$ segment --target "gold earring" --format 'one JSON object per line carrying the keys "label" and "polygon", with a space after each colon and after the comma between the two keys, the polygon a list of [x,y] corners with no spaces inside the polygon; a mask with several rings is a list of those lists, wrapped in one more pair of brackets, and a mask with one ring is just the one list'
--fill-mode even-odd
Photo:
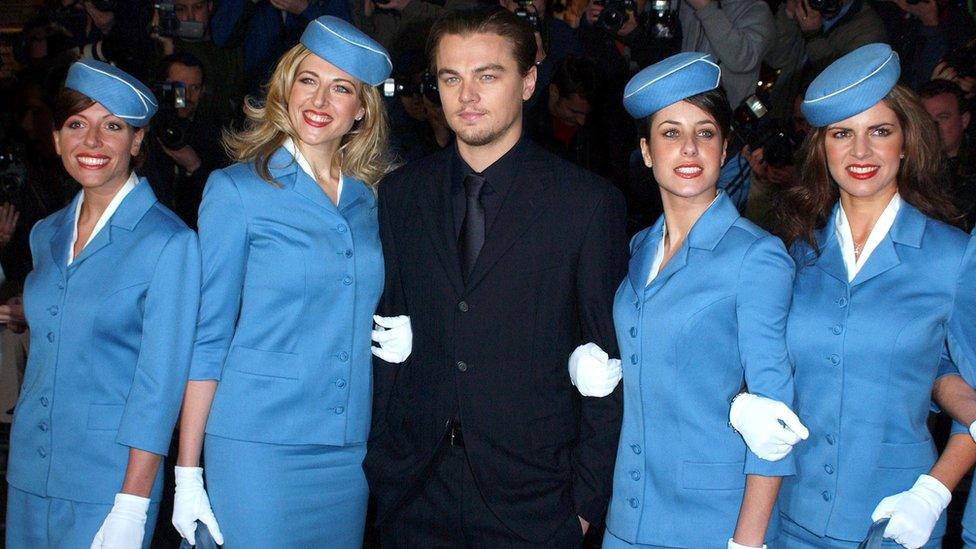
{"label": "gold earring", "polygon": [[902,152],[899,156],[900,159],[904,159],[905,158],[905,154],[903,153]]}

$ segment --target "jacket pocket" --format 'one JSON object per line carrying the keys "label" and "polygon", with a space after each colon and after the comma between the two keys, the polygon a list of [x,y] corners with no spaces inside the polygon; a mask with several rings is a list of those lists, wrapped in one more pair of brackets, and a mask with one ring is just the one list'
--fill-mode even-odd
{"label": "jacket pocket", "polygon": [[745,484],[744,462],[700,462],[684,461],[681,467],[681,481],[683,489],[702,490],[736,490],[743,489]]}
{"label": "jacket pocket", "polygon": [[87,427],[90,430],[118,430],[124,411],[124,405],[118,404],[90,404],[89,409]]}
{"label": "jacket pocket", "polygon": [[931,439],[922,442],[912,443],[882,443],[878,467],[889,469],[911,469],[930,468],[935,461],[936,453]]}
{"label": "jacket pocket", "polygon": [[240,346],[234,346],[230,351],[227,361],[227,368],[238,372],[276,378],[298,380],[299,376],[298,358],[297,354],[252,349]]}

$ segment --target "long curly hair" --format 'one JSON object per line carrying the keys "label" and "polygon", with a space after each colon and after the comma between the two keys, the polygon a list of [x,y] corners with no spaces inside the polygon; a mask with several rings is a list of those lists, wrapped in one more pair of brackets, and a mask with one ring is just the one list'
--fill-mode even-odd
{"label": "long curly hair", "polygon": [[[250,97],[245,102],[244,111],[247,118],[244,129],[228,129],[223,132],[222,143],[230,158],[238,162],[254,161],[260,177],[273,185],[277,185],[269,171],[269,162],[272,155],[289,137],[297,141],[298,137],[289,120],[287,101],[300,64],[311,52],[303,44],[298,44],[285,53],[279,61],[266,86],[266,96],[263,102]],[[386,112],[378,89],[363,82],[359,87],[358,97],[365,111],[362,120],[356,121],[350,131],[343,136],[337,153],[340,171],[373,186],[387,173],[391,165],[388,149],[388,126]]]}
{"label": "long curly hair", "polygon": [[[963,228],[964,219],[954,204],[943,179],[939,135],[935,124],[913,92],[902,85],[896,85],[882,100],[895,112],[904,136],[904,157],[899,166],[896,183],[901,198],[929,217]],[[825,147],[827,127],[819,127],[807,136],[800,150],[801,161],[797,168],[794,183],[776,191],[779,199],[773,205],[774,230],[788,246],[798,241],[805,241],[819,254],[814,234],[816,230],[825,226],[835,204],[839,199],[839,189],[829,172]]]}

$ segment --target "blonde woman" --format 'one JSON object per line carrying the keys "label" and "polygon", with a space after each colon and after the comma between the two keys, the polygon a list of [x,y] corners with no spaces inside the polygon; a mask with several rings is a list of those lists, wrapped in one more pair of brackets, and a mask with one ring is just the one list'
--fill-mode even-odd
{"label": "blonde woman", "polygon": [[[201,307],[196,344],[182,414],[173,523],[186,539],[194,543],[195,521],[203,522],[223,547],[361,547],[368,491],[362,469],[371,408],[370,320],[382,293],[384,273],[372,187],[386,171],[386,119],[376,86],[387,77],[392,66],[384,49],[343,20],[324,16],[310,23],[300,42],[281,58],[268,84],[265,103],[246,107],[249,123],[243,131],[225,135],[225,146],[239,163],[210,175],[198,219],[203,263]],[[384,346],[389,353],[389,338],[409,331],[408,323],[385,332]],[[206,431],[207,494],[199,461]]]}

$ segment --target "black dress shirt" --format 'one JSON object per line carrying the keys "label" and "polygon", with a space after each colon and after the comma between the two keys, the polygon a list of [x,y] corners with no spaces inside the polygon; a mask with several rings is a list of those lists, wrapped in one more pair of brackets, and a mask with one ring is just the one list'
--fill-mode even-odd
{"label": "black dress shirt", "polygon": [[466,198],[463,182],[466,175],[473,174],[478,174],[486,179],[486,184],[482,192],[486,223],[485,230],[486,237],[490,234],[493,223],[513,183],[517,159],[525,148],[526,137],[523,135],[516,144],[492,164],[480,173],[475,171],[460,157],[456,144],[451,169],[451,191],[456,239],[460,237],[461,226],[464,219],[466,207]]}

